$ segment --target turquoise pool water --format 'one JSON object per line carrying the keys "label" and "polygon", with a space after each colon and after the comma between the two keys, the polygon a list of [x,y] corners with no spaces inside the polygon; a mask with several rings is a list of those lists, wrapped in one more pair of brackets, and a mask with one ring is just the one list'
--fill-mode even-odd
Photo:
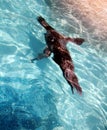
{"label": "turquoise pool water", "polygon": [[[69,86],[63,77],[60,68],[53,62],[51,58],[45,59],[31,63],[30,59],[34,58],[38,53],[42,51],[45,46],[44,34],[45,30],[39,25],[36,19],[37,15],[41,15],[46,18],[48,22],[52,25],[58,30],[65,34],[72,36],[83,36],[85,39],[85,33],[77,34],[73,32],[66,32],[62,25],[68,22],[63,19],[55,19],[55,15],[54,18],[50,9],[47,5],[44,0],[38,1],[40,0],[1,0],[0,3],[0,130],[107,130],[107,61],[106,52],[103,53],[103,49],[98,51],[95,46],[86,41],[82,46],[77,46],[71,43],[68,44],[68,48],[74,62],[75,67],[75,71],[78,76],[79,82],[82,87],[83,91],[82,97],[76,93],[73,95]],[[75,29],[74,23],[72,21],[72,25]],[[57,20],[62,21],[60,24]]]}

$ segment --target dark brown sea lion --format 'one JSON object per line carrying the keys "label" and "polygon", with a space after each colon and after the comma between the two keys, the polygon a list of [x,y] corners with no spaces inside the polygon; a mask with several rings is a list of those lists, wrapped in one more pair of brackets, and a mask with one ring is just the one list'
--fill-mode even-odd
{"label": "dark brown sea lion", "polygon": [[35,58],[30,61],[34,62],[32,61],[37,60],[44,58],[45,58],[51,55],[52,52],[53,54],[53,59],[60,67],[63,73],[63,75],[71,87],[72,93],[74,93],[73,88],[76,88],[77,91],[80,95],[82,92],[82,90],[78,82],[78,79],[74,72],[74,67],[72,59],[70,56],[70,55],[66,47],[67,42],[70,41],[75,43],[79,45],[81,45],[84,41],[84,39],[80,38],[75,38],[65,37],[65,36],[60,34],[52,27],[45,21],[45,19],[40,16],[38,18],[39,23],[45,28],[47,32],[45,34],[45,38],[47,46],[44,50],[43,53],[39,54],[38,57]]}

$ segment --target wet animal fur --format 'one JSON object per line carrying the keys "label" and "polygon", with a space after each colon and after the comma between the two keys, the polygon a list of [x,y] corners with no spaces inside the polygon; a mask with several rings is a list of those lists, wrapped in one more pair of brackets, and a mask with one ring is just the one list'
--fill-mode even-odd
{"label": "wet animal fur", "polygon": [[38,22],[46,29],[45,38],[47,46],[44,50],[42,54],[39,54],[37,58],[32,59],[32,61],[35,60],[42,59],[42,58],[50,56],[51,53],[53,53],[53,59],[56,63],[57,64],[59,65],[63,73],[63,75],[68,83],[71,87],[72,93],[74,93],[73,88],[76,88],[77,92],[80,94],[82,93],[82,89],[79,84],[78,81],[78,79],[74,72],[74,67],[73,62],[68,50],[67,51],[66,45],[68,41],[70,41],[78,45],[81,45],[84,41],[84,39],[80,38],[74,38],[66,37],[63,35],[59,33],[52,27],[47,23],[43,17],[39,16],[38,18]]}

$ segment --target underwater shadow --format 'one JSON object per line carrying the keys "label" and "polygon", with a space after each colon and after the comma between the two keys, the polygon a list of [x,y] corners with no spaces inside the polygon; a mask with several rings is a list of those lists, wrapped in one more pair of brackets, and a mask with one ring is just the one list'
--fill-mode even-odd
{"label": "underwater shadow", "polygon": [[0,103],[0,130],[22,130],[20,129],[29,130],[37,130],[41,129],[46,130],[53,130],[55,127],[60,126],[58,114],[57,116],[57,110],[55,105],[53,101],[54,100],[52,95],[54,95],[55,94],[51,91],[53,90],[46,90],[41,89],[41,86],[34,86],[29,89],[22,91],[17,90],[13,88],[11,87],[13,86],[3,85],[0,88],[0,98],[1,96]]}
{"label": "underwater shadow", "polygon": [[33,52],[34,56],[41,52],[44,48],[45,46],[41,41],[36,38],[36,36],[34,36],[31,34],[28,35],[30,40],[29,43],[29,45],[31,49]]}
{"label": "underwater shadow", "polygon": [[45,0],[44,0],[46,4],[50,7],[52,7],[52,1],[48,0],[49,1]]}

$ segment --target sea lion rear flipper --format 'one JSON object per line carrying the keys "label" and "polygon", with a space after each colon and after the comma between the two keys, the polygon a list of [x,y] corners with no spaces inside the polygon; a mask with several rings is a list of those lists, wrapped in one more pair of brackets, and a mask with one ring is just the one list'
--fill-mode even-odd
{"label": "sea lion rear flipper", "polygon": [[82,94],[82,90],[78,82],[78,80],[75,74],[72,70],[68,69],[66,69],[64,73],[64,76],[67,81],[71,87],[72,92],[73,94],[73,88],[75,88],[79,94]]}
{"label": "sea lion rear flipper", "polygon": [[85,40],[82,38],[72,38],[68,37],[67,39],[68,43],[69,41],[73,42],[78,45],[81,45]]}

